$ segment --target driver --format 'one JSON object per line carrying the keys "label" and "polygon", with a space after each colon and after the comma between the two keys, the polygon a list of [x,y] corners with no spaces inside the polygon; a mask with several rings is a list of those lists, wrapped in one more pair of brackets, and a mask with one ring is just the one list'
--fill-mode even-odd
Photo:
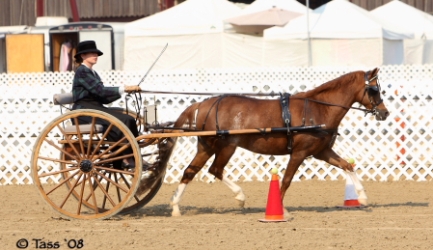
{"label": "driver", "polygon": [[[124,92],[130,93],[142,91],[139,86],[131,86],[109,87],[105,86],[97,72],[92,67],[97,63],[99,55],[100,56],[104,54],[96,48],[96,43],[90,40],[80,42],[77,47],[77,51],[74,56],[75,62],[79,65],[76,69],[73,81],[72,91],[74,104],[72,109],[93,109],[102,111],[108,113],[123,122],[130,130],[136,138],[139,134],[136,122],[132,116],[116,111],[111,110],[102,104],[108,104],[120,98]],[[111,130],[106,138],[110,141],[119,141],[123,136],[122,132],[116,128]],[[135,167],[135,162],[133,157],[131,157],[122,161],[122,167],[131,169]],[[107,128],[109,125],[108,121],[103,120],[97,123]],[[132,154],[132,149],[129,148],[123,152],[127,154]],[[85,122],[91,123],[89,116]]]}

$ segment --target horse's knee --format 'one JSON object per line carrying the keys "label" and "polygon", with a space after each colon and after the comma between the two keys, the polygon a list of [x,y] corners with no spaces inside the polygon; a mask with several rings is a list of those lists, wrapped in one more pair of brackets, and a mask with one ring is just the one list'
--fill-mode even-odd
{"label": "horse's knee", "polygon": [[201,169],[201,167],[200,167],[189,165],[185,170],[182,177],[181,182],[186,184],[190,182]]}

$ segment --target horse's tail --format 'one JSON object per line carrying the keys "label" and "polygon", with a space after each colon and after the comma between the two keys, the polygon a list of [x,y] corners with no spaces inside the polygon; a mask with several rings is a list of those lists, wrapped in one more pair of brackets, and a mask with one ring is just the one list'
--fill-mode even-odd
{"label": "horse's tail", "polygon": [[185,109],[181,114],[176,121],[174,125],[175,128],[179,128],[184,127],[187,125],[188,128],[191,129],[195,120],[196,111],[200,105],[202,103],[200,102],[196,102]]}

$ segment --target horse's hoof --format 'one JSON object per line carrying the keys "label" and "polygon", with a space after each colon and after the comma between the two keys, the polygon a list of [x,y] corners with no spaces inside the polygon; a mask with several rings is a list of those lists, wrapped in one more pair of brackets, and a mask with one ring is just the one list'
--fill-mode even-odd
{"label": "horse's hoof", "polygon": [[358,199],[358,201],[361,205],[366,206],[368,206],[368,202],[367,199]]}
{"label": "horse's hoof", "polygon": [[173,210],[172,211],[171,215],[173,216],[171,217],[177,217],[181,216],[180,210],[178,205],[176,204],[170,203],[170,206],[171,204]]}
{"label": "horse's hoof", "polygon": [[239,200],[238,201],[238,205],[240,208],[244,208],[245,205],[245,201]]}
{"label": "horse's hoof", "polygon": [[178,212],[173,211],[171,215],[173,216],[171,217],[179,217],[182,215],[180,214],[182,213]]}

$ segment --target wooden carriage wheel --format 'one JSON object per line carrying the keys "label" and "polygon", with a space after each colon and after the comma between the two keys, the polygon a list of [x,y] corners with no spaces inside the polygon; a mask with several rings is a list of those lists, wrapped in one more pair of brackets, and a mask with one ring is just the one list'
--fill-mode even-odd
{"label": "wooden carriage wheel", "polygon": [[[123,213],[133,212],[133,211],[141,208],[151,201],[157,193],[163,184],[163,180],[165,175],[165,169],[166,165],[161,165],[165,162],[160,161],[159,150],[149,153],[143,153],[144,160],[150,165],[157,164],[157,168],[163,172],[160,173],[154,169],[153,170],[154,175],[147,177],[145,172],[142,176],[143,178],[140,182],[144,188],[143,192],[134,194],[134,195],[130,201],[121,211]],[[73,181],[68,178],[69,174],[68,172],[63,172],[63,179],[68,179],[65,185],[70,189],[74,186]],[[62,152],[60,154],[60,159],[63,161],[70,160],[72,159]],[[63,162],[60,162],[60,171],[67,169],[67,165]],[[87,200],[83,200],[83,205],[91,208],[93,206]],[[72,191],[72,196],[79,200],[80,196],[76,191]],[[159,145],[152,143],[149,145],[143,145],[151,148]],[[65,152],[71,149],[68,145],[64,145]]]}
{"label": "wooden carriage wheel", "polygon": [[[116,118],[104,112],[93,110],[84,109],[69,112],[60,116],[46,126],[39,136],[35,144],[32,155],[31,166],[34,183],[38,188],[44,200],[60,213],[70,218],[85,219],[103,219],[114,215],[121,211],[133,198],[140,183],[142,168],[138,167],[132,170],[122,169],[121,159],[134,156],[136,166],[142,166],[142,161],[139,147],[135,138],[124,124]],[[126,137],[116,142],[107,141],[107,133],[117,128]],[[104,129],[96,123],[99,119],[108,121],[111,125]],[[85,117],[90,117],[91,124],[83,125],[78,125],[79,121]],[[126,149],[132,149],[132,153],[126,154],[122,151]],[[71,124],[72,119],[76,125]]]}

